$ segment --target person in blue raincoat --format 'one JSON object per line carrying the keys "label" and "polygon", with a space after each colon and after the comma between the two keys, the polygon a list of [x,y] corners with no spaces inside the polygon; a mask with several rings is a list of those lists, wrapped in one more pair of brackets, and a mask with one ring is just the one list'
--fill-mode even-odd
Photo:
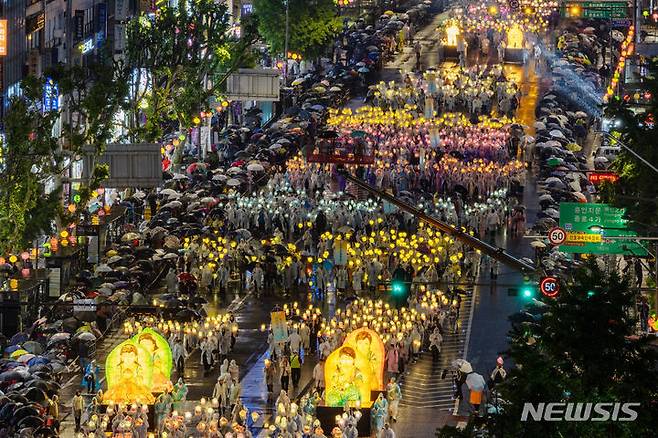
{"label": "person in blue raincoat", "polygon": [[167,416],[172,410],[172,404],[173,402],[172,397],[169,391],[165,391],[158,396],[154,405],[155,423],[156,430],[162,432],[164,425],[164,421]]}
{"label": "person in blue raincoat", "polygon": [[384,422],[388,415],[388,401],[384,398],[383,393],[380,393],[378,397],[372,406],[371,410],[372,426],[377,436],[380,430],[384,427]]}
{"label": "person in blue raincoat", "polygon": [[100,383],[98,377],[101,368],[97,365],[95,360],[93,360],[86,365],[82,381],[82,386],[87,389],[87,393],[91,394],[95,394],[100,388]]}

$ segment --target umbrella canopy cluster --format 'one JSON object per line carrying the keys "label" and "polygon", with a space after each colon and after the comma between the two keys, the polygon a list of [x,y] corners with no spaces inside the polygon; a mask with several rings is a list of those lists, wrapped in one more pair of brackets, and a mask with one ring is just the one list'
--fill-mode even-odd
{"label": "umbrella canopy cluster", "polygon": [[[590,169],[582,147],[591,123],[599,113],[601,91],[598,85],[600,81],[598,73],[588,60],[595,59],[601,50],[600,40],[592,28],[586,28],[578,33],[566,32],[558,38],[558,45],[562,51],[562,56],[551,62],[551,73],[553,77],[553,85],[540,100],[536,109],[537,121],[534,125],[536,132],[535,155],[539,158],[540,172],[538,198],[541,209],[535,227],[538,232],[544,233],[559,222],[559,202],[588,202],[590,194],[596,190],[585,174]],[[544,260],[544,264],[549,270],[562,267],[565,255],[554,249]],[[545,242],[535,240],[530,246],[543,252],[547,246]],[[577,94],[572,91],[578,89]]]}
{"label": "umbrella canopy cluster", "polygon": [[0,360],[0,425],[0,429],[12,436],[21,436],[28,431],[35,433],[45,433],[47,437],[56,435],[45,423],[44,412],[48,409],[49,401],[60,389],[57,375],[66,369],[65,365],[70,345],[78,340],[69,332],[52,333],[48,337],[44,332],[53,331],[61,328],[47,323],[46,319],[42,318],[26,331],[17,333],[9,340],[9,344]]}

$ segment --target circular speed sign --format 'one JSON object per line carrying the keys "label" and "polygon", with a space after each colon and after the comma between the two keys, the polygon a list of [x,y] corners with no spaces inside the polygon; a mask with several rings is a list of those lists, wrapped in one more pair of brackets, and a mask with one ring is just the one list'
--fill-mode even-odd
{"label": "circular speed sign", "polygon": [[548,232],[548,239],[551,244],[556,246],[560,245],[566,241],[567,233],[563,228],[559,227],[552,227]]}
{"label": "circular speed sign", "polygon": [[542,294],[546,296],[551,298],[555,297],[559,293],[560,287],[558,279],[554,277],[544,277],[540,283],[540,290]]}

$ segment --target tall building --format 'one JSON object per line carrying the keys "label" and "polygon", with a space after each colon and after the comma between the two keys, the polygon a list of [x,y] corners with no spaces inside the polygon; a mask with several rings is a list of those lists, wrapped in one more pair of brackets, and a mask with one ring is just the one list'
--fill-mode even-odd
{"label": "tall building", "polygon": [[19,84],[24,76],[24,71],[27,58],[27,41],[25,36],[26,12],[27,0],[0,0],[0,18],[7,21],[2,23],[6,30],[4,42],[0,42],[5,47],[4,56],[0,56],[0,89],[2,93],[2,105],[0,105],[1,116],[4,116],[4,112],[7,104],[10,97],[19,93],[20,89]]}

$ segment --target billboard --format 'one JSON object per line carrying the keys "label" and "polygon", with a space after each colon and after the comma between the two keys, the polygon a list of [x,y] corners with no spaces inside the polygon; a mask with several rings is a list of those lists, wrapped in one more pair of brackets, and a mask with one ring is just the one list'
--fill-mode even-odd
{"label": "billboard", "polygon": [[96,158],[94,149],[90,147],[85,148],[83,158],[82,180],[88,180],[96,164],[102,163],[109,165],[109,178],[103,182],[104,187],[115,188],[126,188],[130,187],[147,188],[160,186],[162,179],[161,148],[159,144],[141,143],[133,144],[108,144],[103,155]]}
{"label": "billboard", "polygon": [[227,84],[226,97],[231,100],[236,100],[275,101],[279,101],[280,71],[271,69],[239,69],[238,72],[230,75],[227,80]]}

